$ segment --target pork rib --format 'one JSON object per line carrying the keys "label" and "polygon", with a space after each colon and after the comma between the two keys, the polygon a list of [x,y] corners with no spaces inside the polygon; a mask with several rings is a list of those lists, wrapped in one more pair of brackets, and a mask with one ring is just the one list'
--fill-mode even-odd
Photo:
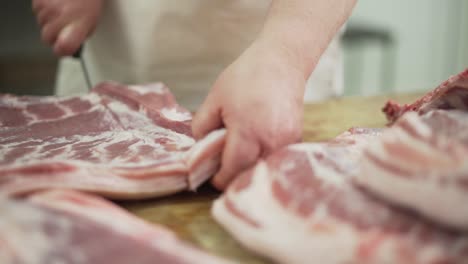
{"label": "pork rib", "polygon": [[466,204],[468,200],[468,113],[453,110],[449,111],[435,110],[419,116],[415,113],[408,113],[402,116],[392,127],[385,131],[378,141],[368,147],[365,152],[365,157],[362,162],[362,170],[356,179],[360,185],[391,202],[414,210],[438,222],[454,228],[468,230],[468,208]]}
{"label": "pork rib", "polygon": [[[54,97],[19,97],[8,95],[0,95],[0,192],[12,195],[20,195],[40,189],[51,188],[70,188],[97,193],[112,198],[136,198],[160,196],[187,189],[194,189],[208,178],[217,168],[218,157],[224,141],[224,130],[216,131],[206,139],[196,144],[191,135],[191,113],[178,105],[169,90],[161,84],[153,84],[142,86],[126,86],[115,83],[107,82],[96,86],[89,94],[77,97],[60,98]],[[199,151],[189,151],[193,147]]]}
{"label": "pork rib", "polygon": [[212,212],[217,221],[247,248],[281,263],[441,263],[468,263],[468,236],[453,233],[426,222],[419,218],[396,209],[360,190],[351,183],[358,171],[363,149],[377,138],[348,132],[329,143],[316,143],[293,145],[274,153],[265,160],[260,162],[250,171],[237,178],[224,195],[215,202]]}
{"label": "pork rib", "polygon": [[426,113],[434,109],[453,109],[468,110],[468,69],[467,69],[457,75],[451,77],[436,88],[425,95],[413,103],[401,105],[393,101],[390,101],[384,106],[383,111],[390,123],[394,122],[405,113],[409,111],[415,111],[421,114]]}
{"label": "pork rib", "polygon": [[78,192],[62,190],[55,190],[37,193],[33,195],[25,201],[17,201],[10,199],[0,199],[0,263],[34,263],[38,264],[59,263],[93,263],[97,264],[112,263],[118,264],[122,263],[165,263],[169,264],[196,263],[202,264],[209,263],[228,263],[228,261],[202,252],[177,239],[175,235],[163,227],[155,225],[150,225],[134,217],[105,200]]}

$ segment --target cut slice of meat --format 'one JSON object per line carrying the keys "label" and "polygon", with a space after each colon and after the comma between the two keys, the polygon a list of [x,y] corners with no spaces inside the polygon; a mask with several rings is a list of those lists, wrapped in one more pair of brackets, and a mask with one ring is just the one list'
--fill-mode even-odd
{"label": "cut slice of meat", "polygon": [[89,94],[78,97],[61,98],[53,97],[19,97],[8,95],[0,96],[0,192],[12,195],[19,195],[45,188],[70,188],[93,192],[112,198],[139,198],[165,195],[189,188],[194,189],[211,175],[217,167],[216,163],[224,141],[224,130],[215,132],[198,146],[199,151],[188,151],[196,144],[190,133],[191,113],[178,106],[169,90],[161,84],[152,84],[144,86],[125,86],[108,82],[97,86]]}
{"label": "cut slice of meat", "polygon": [[383,111],[386,115],[391,124],[395,121],[406,112],[411,111],[416,111],[421,114],[426,113],[434,109],[453,109],[468,110],[468,69],[467,69],[457,75],[451,77],[436,88],[418,100],[411,104],[400,105],[394,101],[390,101],[384,106]]}
{"label": "cut slice of meat", "polygon": [[392,207],[352,185],[354,173],[358,171],[363,148],[378,137],[371,139],[364,134],[347,133],[330,143],[302,144],[290,146],[274,153],[265,160],[260,162],[250,171],[237,178],[222,197],[215,202],[212,212],[216,220],[247,248],[281,263],[425,263],[468,263],[468,236],[448,231],[426,222],[420,218]]}
{"label": "cut slice of meat", "polygon": [[435,110],[420,116],[415,113],[408,113],[404,115],[375,142],[366,149],[361,172],[356,179],[359,184],[374,193],[393,203],[410,208],[438,222],[454,228],[468,230],[468,133],[468,113],[454,110],[449,111]]}
{"label": "cut slice of meat", "polygon": [[218,170],[221,162],[221,154],[225,144],[226,130],[224,129],[219,129],[210,133],[200,141],[199,141],[188,151],[186,161],[188,166],[189,174],[188,180],[189,189],[194,190],[211,176],[215,174]]}
{"label": "cut slice of meat", "polygon": [[173,233],[161,226],[147,224],[142,221],[103,199],[77,192],[64,190],[54,190],[35,194],[28,198],[29,202],[1,199],[0,204],[0,263],[34,263],[38,264],[59,263],[92,263],[96,264],[119,263],[164,263],[171,264],[194,263],[228,263],[228,261],[205,253],[179,240]]}

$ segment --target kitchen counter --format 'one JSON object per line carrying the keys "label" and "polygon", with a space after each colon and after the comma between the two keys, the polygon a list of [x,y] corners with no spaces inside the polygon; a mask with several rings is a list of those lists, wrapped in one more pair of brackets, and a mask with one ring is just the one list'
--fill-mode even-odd
{"label": "kitchen counter", "polygon": [[[164,198],[120,203],[124,207],[140,217],[150,222],[159,223],[172,229],[183,239],[188,241],[205,250],[243,263],[253,264],[268,263],[272,262],[253,254],[244,249],[210,217],[211,202],[220,194],[206,184],[195,193],[183,193]],[[306,104],[304,119],[304,141],[312,142],[330,139],[353,126],[368,127],[382,127],[386,123],[384,114],[380,111],[387,99],[394,99],[400,102],[411,102],[422,94],[410,94],[409,95],[381,96],[364,98],[360,97],[337,99],[315,104]]]}

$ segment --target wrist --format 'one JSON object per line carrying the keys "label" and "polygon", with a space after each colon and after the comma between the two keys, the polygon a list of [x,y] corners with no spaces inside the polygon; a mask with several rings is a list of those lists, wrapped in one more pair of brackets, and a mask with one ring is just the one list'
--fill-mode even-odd
{"label": "wrist", "polygon": [[295,100],[301,103],[303,99],[305,88],[305,84],[308,77],[303,73],[305,72],[297,61],[296,56],[283,47],[269,41],[259,38],[247,49],[239,59],[241,62],[247,62],[243,68],[248,68],[250,71],[255,73],[253,78],[266,78],[274,85],[267,85],[257,88],[267,89],[268,93],[281,94],[285,100],[287,98],[295,98]]}
{"label": "wrist", "polygon": [[253,46],[258,46],[260,50],[264,53],[267,61],[273,60],[273,62],[284,66],[294,72],[294,74],[300,74],[305,80],[309,77],[320,56],[319,52],[314,53],[311,49],[307,50],[300,45],[295,43],[301,43],[300,36],[293,41],[288,40],[287,34],[283,35],[279,32],[269,32],[267,33],[262,33],[253,44]]}
{"label": "wrist", "polygon": [[264,42],[278,53],[287,58],[291,66],[296,68],[301,71],[305,78],[308,78],[314,69],[324,51],[338,30],[349,16],[356,1],[357,0],[273,0],[271,7],[263,28],[258,38],[258,42]]}

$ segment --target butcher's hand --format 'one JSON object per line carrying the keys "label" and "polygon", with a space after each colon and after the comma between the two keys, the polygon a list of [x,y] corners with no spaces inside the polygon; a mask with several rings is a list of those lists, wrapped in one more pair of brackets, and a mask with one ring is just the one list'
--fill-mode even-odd
{"label": "butcher's hand", "polygon": [[200,138],[216,128],[227,127],[227,136],[225,146],[222,154],[221,167],[213,179],[213,184],[220,189],[224,189],[240,172],[255,164],[258,159],[285,145],[301,140],[303,107],[303,98],[306,79],[310,75],[329,42],[350,14],[356,0],[273,0],[263,28],[256,40],[244,53],[219,76],[207,98],[193,120],[192,129],[195,137]]}
{"label": "butcher's hand", "polygon": [[287,54],[282,54],[269,48],[267,43],[263,44],[258,41],[248,49],[218,77],[205,101],[194,117],[193,124],[193,132],[197,140],[216,128],[225,127],[227,131],[226,143],[222,155],[221,168],[212,180],[213,185],[219,189],[224,189],[233,179],[239,173],[255,164],[258,159],[285,145],[299,141],[302,133],[303,93],[305,82],[304,74],[296,68],[292,67]]}
{"label": "butcher's hand", "polygon": [[31,4],[36,15],[37,21],[41,28],[41,34],[42,40],[53,48],[55,54],[62,56],[71,55],[77,51],[80,46],[93,31],[99,18],[102,8],[104,0],[33,0]]}

